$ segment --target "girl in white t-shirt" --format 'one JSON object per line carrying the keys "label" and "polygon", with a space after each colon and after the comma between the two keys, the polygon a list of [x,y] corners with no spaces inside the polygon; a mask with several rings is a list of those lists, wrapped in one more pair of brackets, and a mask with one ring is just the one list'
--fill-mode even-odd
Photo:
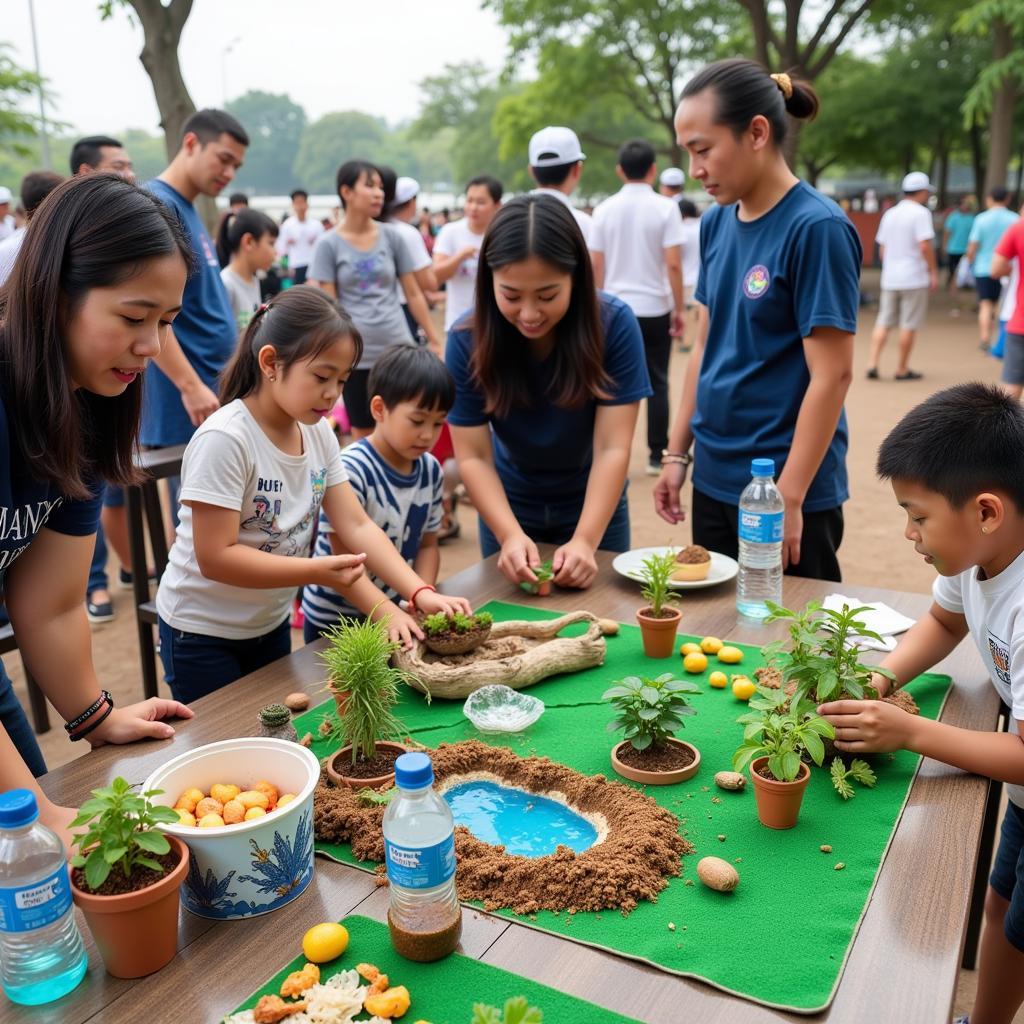
{"label": "girl in white t-shirt", "polygon": [[276,258],[276,241],[279,229],[270,217],[258,210],[244,208],[237,213],[229,213],[222,219],[217,238],[217,252],[223,267],[221,274],[238,327],[240,336],[261,304],[260,282],[256,274],[268,271]]}
{"label": "girl in white t-shirt", "polygon": [[[242,339],[222,385],[221,408],[204,422],[187,446],[183,462],[179,528],[156,598],[165,679],[178,700],[188,703],[290,653],[289,611],[296,588],[311,583],[343,590],[347,601],[374,618],[387,618],[392,639],[407,645],[422,633],[411,616],[386,600],[364,573],[363,564],[407,599],[412,608],[426,613],[471,611],[465,599],[441,597],[411,569],[378,526],[369,519],[347,482],[336,441],[326,420],[360,354],[361,340],[350,319],[335,302],[316,289],[302,287],[285,291],[257,311]],[[310,558],[313,532],[321,508],[350,555]]]}

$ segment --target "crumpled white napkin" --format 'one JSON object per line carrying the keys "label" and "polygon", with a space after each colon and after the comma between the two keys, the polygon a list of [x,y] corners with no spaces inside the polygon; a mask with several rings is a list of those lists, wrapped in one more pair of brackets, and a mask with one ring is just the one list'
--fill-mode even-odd
{"label": "crumpled white napkin", "polygon": [[871,608],[869,612],[862,612],[859,617],[866,627],[882,636],[883,644],[869,637],[855,636],[855,643],[860,648],[889,652],[895,648],[897,642],[894,635],[906,631],[916,622],[882,602],[868,602],[838,594],[830,594],[823,600],[823,607],[840,612],[845,604],[850,608],[861,607]]}

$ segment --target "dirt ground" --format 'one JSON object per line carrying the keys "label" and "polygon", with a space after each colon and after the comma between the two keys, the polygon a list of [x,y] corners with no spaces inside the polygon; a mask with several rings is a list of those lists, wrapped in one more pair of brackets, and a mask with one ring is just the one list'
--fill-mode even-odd
{"label": "dirt ground", "polygon": [[[845,537],[839,556],[845,581],[914,592],[929,592],[934,574],[903,537],[904,518],[888,487],[875,479],[874,462],[879,443],[903,413],[938,389],[968,380],[997,381],[1000,364],[978,350],[973,294],[961,293],[956,297],[943,294],[932,296],[926,328],[920,334],[910,365],[925,376],[919,382],[897,382],[891,379],[895,363],[894,335],[881,360],[882,381],[865,380],[868,347],[875,316],[875,305],[862,308],[857,336],[854,379],[846,403],[851,442],[848,463],[851,497],[845,508]],[[136,631],[130,593],[114,589],[116,620],[93,631],[94,660],[100,679],[122,705],[142,698]],[[634,442],[630,474],[630,503],[634,547],[666,543],[685,544],[690,540],[686,523],[674,529],[655,515],[650,497],[653,480],[645,475],[646,453],[643,411]],[[442,548],[442,579],[478,560],[475,513],[465,506],[459,510],[462,535]],[[57,715],[50,709],[54,727],[39,740],[51,769],[87,752],[66,740]],[[974,972],[962,972],[956,1012],[969,1010],[973,995]],[[671,378],[673,403],[677,400],[687,355],[674,353]],[[5,664],[26,707],[20,659],[8,655]],[[879,275],[871,270],[863,275],[865,293],[877,297]],[[293,646],[302,645],[301,633],[293,635]],[[111,577],[116,579],[115,558],[111,556]],[[1024,1012],[1016,1020],[1024,1024]]]}

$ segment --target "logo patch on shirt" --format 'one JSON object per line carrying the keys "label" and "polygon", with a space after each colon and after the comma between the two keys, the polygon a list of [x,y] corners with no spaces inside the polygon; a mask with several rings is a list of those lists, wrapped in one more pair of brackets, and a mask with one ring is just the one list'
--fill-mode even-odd
{"label": "logo patch on shirt", "polygon": [[988,647],[991,660],[997,676],[1005,685],[1010,686],[1010,662],[1008,646],[988,632]]}
{"label": "logo patch on shirt", "polygon": [[767,267],[759,264],[750,268],[744,277],[743,284],[744,294],[751,299],[760,299],[766,292],[770,283],[770,277]]}

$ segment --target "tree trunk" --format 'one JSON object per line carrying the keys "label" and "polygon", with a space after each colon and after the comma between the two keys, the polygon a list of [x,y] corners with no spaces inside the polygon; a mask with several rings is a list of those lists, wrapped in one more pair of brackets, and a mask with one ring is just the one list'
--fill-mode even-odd
{"label": "tree trunk", "polygon": [[[1017,88],[1012,76],[1007,76],[997,90],[994,97],[989,130],[989,143],[988,164],[985,186],[985,193],[995,187],[1006,187],[1008,174],[1014,110]],[[1003,19],[997,19],[994,24],[994,60],[998,61],[1010,55],[1013,47],[1013,35],[1010,27]]]}
{"label": "tree trunk", "polygon": [[971,124],[969,133],[975,184],[975,194],[980,208],[984,208],[985,185],[986,169],[982,149],[981,130],[976,120]]}
{"label": "tree trunk", "polygon": [[934,161],[936,169],[937,187],[937,203],[939,209],[944,209],[947,205],[947,200],[949,169],[949,158],[948,147],[944,140],[940,138],[935,150]]}

